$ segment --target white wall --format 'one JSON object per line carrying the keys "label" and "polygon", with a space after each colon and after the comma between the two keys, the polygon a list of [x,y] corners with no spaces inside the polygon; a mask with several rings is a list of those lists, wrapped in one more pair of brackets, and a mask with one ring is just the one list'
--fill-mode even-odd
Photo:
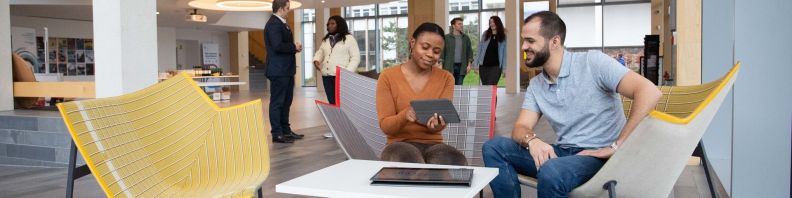
{"label": "white wall", "polygon": [[[731,67],[734,63],[734,12],[734,0],[702,0],[702,82],[709,82],[721,78]],[[725,98],[718,112],[702,138],[707,157],[715,173],[721,182],[726,192],[730,194],[731,190],[732,172],[732,134],[733,130],[732,123],[733,119],[734,91]],[[737,82],[743,80],[738,77]]]}
{"label": "white wall", "polygon": [[178,49],[177,52],[178,59],[177,64],[180,64],[182,69],[190,69],[194,66],[198,65],[202,65],[201,56],[201,47],[199,41],[195,40],[176,40],[176,45]]}
{"label": "white wall", "polygon": [[791,151],[790,143],[792,128],[792,88],[788,87],[792,84],[792,68],[790,64],[792,60],[792,38],[792,12],[788,9],[792,8],[792,0],[766,0],[761,3],[751,0],[735,0],[734,18],[735,22],[734,56],[737,61],[742,61],[742,69],[734,86],[734,101],[732,181],[732,197],[790,197]]}
{"label": "white wall", "polygon": [[157,42],[158,50],[158,68],[159,72],[163,72],[176,69],[176,37],[174,28],[166,27],[158,27],[157,35],[158,44]]}
{"label": "white wall", "polygon": [[641,4],[609,5],[604,7],[603,12],[604,16],[603,20],[605,33],[605,46],[643,46],[644,42],[643,40],[645,35],[651,34],[651,3],[643,3]]}
{"label": "white wall", "polygon": [[[223,68],[223,71],[230,71],[229,42],[228,33],[221,31],[213,31],[190,29],[180,29],[175,29],[176,40],[194,40],[199,42],[197,43],[215,43],[219,44],[220,56],[220,63]],[[201,63],[200,55],[199,57],[198,62]],[[200,44],[198,49],[200,53]]]}
{"label": "white wall", "polygon": [[574,7],[561,7],[557,9],[559,15],[565,23],[567,28],[567,34],[565,44],[568,47],[598,47],[603,45],[603,22],[604,26],[605,46],[642,46],[644,36],[651,33],[651,4],[647,3],[640,4],[610,5],[602,7],[598,6]]}
{"label": "white wall", "polygon": [[704,137],[704,143],[715,170],[731,197],[790,197],[791,154],[792,108],[792,90],[787,86],[792,84],[792,67],[788,66],[792,59],[792,51],[789,47],[792,42],[792,19],[792,13],[788,10],[792,5],[792,1],[784,0],[768,0],[760,4],[750,0],[704,0],[702,7],[702,78],[706,81],[714,80],[725,73],[735,62],[741,62],[741,70],[737,77],[731,94],[724,103]]}
{"label": "white wall", "polygon": [[[224,71],[230,71],[228,33],[221,31],[204,30],[164,27],[158,27],[157,35],[158,37],[158,70],[162,72],[176,69],[176,40],[196,40],[199,44],[204,42],[217,43],[220,47],[220,62],[223,67]],[[93,23],[90,21],[67,20],[19,16],[11,16],[11,25],[15,26],[32,28],[36,29],[37,36],[44,36],[43,27],[48,27],[50,37],[79,38],[93,39]],[[195,62],[201,63],[200,54],[198,58]],[[200,52],[200,44],[198,50],[199,54]]]}
{"label": "white wall", "polygon": [[43,36],[44,32],[43,28],[48,27],[50,37],[77,38],[89,39],[93,37],[93,23],[90,21],[83,21],[69,20],[55,19],[31,17],[19,16],[11,16],[11,22],[12,26],[34,28],[36,31],[37,36]]}
{"label": "white wall", "polygon": [[565,42],[565,47],[598,47],[602,45],[602,30],[600,10],[597,9],[593,6],[589,7],[572,7],[558,8],[557,13],[565,23],[567,28],[567,32]]}

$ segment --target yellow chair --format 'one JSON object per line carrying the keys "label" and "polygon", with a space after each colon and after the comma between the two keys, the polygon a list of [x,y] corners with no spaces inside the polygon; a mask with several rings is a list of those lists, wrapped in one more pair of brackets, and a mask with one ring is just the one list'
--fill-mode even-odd
{"label": "yellow chair", "polygon": [[[63,103],[58,106],[76,147],[85,160],[87,166],[107,196],[114,197],[253,197],[257,190],[261,194],[260,186],[269,174],[269,144],[263,118],[261,101],[257,100],[229,108],[219,108],[196,84],[189,76],[183,74],[133,93],[116,97]],[[74,168],[76,155],[72,150],[66,197],[70,197],[73,189],[73,180],[89,173],[86,168]]]}
{"label": "yellow chair", "polygon": [[[650,112],[648,116],[642,120],[627,140],[621,145],[619,149],[597,173],[588,181],[571,192],[569,197],[612,197],[616,195],[624,197],[668,197],[679,176],[682,172],[687,162],[735,81],[740,67],[739,62],[722,78],[705,84],[693,86],[663,86],[659,87],[663,94],[654,111]],[[518,179],[522,185],[536,187],[536,179],[519,174]],[[628,115],[633,101],[622,97],[625,115]]]}

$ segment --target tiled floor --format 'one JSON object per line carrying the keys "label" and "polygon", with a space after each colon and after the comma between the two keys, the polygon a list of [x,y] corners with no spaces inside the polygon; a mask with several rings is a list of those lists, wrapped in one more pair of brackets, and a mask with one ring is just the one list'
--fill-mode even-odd
{"label": "tiled floor", "polygon": [[[324,121],[319,113],[314,100],[319,99],[324,100],[324,96],[315,88],[296,88],[295,97],[291,111],[291,121],[293,129],[298,129],[298,133],[306,134],[306,139],[298,141],[294,144],[274,144],[271,148],[271,173],[263,186],[265,197],[299,197],[299,196],[275,193],[275,185],[288,180],[343,161],[345,157],[333,139],[324,139],[321,135],[327,131]],[[66,180],[66,169],[61,169],[0,166],[0,197],[60,197],[64,195]],[[679,178],[670,197],[709,197],[706,181],[704,177],[703,168],[699,165],[688,165]],[[509,136],[519,108],[513,108],[522,103],[522,94],[507,94],[500,89],[497,113],[497,135]],[[90,175],[77,181],[75,197],[103,197],[103,193]],[[235,95],[231,102],[219,103],[223,106],[228,106],[255,99],[261,99],[265,102],[265,118],[267,113],[268,93],[258,92],[242,92]],[[547,121],[541,120],[535,130],[541,139],[552,140],[555,136]],[[523,187],[523,197],[535,197],[535,190]],[[488,188],[485,192],[485,197],[492,197]],[[16,114],[36,114],[28,112],[22,112]],[[7,114],[10,112],[0,112],[0,114]]]}

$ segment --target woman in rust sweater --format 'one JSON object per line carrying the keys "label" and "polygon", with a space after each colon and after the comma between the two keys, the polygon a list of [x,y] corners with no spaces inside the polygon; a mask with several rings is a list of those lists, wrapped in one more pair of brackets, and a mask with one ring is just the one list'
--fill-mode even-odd
{"label": "woman in rust sweater", "polygon": [[439,164],[462,165],[467,165],[466,157],[454,148],[443,143],[441,133],[447,125],[441,116],[435,115],[427,121],[418,122],[414,111],[410,105],[410,101],[424,99],[437,99],[441,98],[452,100],[455,80],[452,75],[441,68],[433,66],[438,62],[444,45],[444,32],[441,27],[433,23],[424,23],[417,28],[410,39],[410,59],[404,63],[385,70],[379,77],[377,87],[376,105],[380,127],[387,136],[388,142],[381,155],[381,160],[390,161]]}

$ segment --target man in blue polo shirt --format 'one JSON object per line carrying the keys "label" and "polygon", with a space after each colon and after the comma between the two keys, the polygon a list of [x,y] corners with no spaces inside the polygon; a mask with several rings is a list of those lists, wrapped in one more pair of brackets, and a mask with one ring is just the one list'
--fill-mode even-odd
{"label": "man in blue polo shirt", "polygon": [[[573,189],[589,180],[604,164],[639,123],[654,107],[662,94],[650,81],[620,65],[616,60],[599,51],[577,52],[566,51],[563,45],[566,31],[565,23],[553,12],[538,12],[525,19],[521,35],[523,51],[527,54],[526,65],[533,68],[542,67],[543,72],[531,80],[525,94],[521,112],[513,129],[511,138],[499,137],[494,138],[483,145],[484,162],[487,167],[499,168],[499,174],[490,184],[495,197],[520,197],[520,188],[517,173],[535,177],[538,181],[537,191],[539,197],[566,197]],[[536,137],[532,129],[542,115],[548,120],[558,135],[556,143],[551,145]],[[634,100],[630,116],[625,118],[619,94]]]}

